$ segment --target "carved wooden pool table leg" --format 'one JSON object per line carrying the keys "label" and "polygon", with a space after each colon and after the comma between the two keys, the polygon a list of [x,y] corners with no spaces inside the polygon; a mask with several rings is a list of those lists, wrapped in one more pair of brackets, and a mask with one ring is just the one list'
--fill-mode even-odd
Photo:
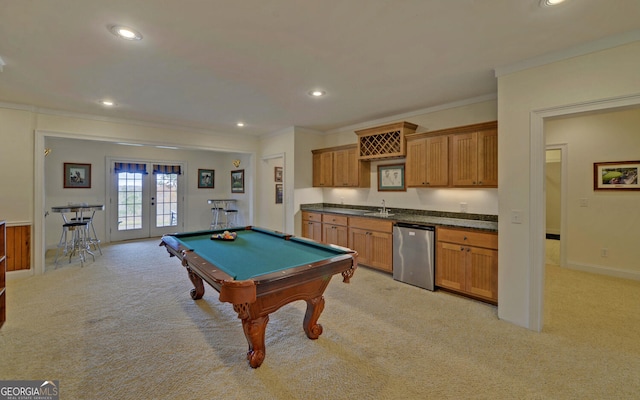
{"label": "carved wooden pool table leg", "polygon": [[306,301],[307,305],[307,309],[305,315],[303,323],[303,327],[306,334],[309,339],[317,339],[321,335],[323,330],[322,325],[317,324],[318,319],[324,308],[325,302],[324,298],[321,294],[320,296],[307,300]]}
{"label": "carved wooden pool table leg", "polygon": [[247,359],[252,368],[258,368],[263,362],[266,356],[265,343],[265,337],[266,327],[270,316],[266,315],[253,319],[247,317],[242,319],[243,328],[248,344]]}
{"label": "carved wooden pool table leg", "polygon": [[188,274],[189,278],[195,287],[190,292],[192,299],[197,300],[203,297],[205,291],[204,287],[203,280],[189,268],[187,267]]}

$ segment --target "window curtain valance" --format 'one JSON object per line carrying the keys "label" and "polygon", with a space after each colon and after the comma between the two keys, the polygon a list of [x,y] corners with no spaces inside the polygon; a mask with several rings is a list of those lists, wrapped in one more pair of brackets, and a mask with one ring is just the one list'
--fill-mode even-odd
{"label": "window curtain valance", "polygon": [[160,165],[154,164],[153,167],[153,174],[176,174],[180,175],[181,173],[181,166],[177,165]]}
{"label": "window curtain valance", "polygon": [[131,163],[123,163],[115,162],[114,165],[114,173],[122,173],[120,172],[128,173],[137,173],[148,174],[146,170],[146,164],[142,163],[143,164]]}

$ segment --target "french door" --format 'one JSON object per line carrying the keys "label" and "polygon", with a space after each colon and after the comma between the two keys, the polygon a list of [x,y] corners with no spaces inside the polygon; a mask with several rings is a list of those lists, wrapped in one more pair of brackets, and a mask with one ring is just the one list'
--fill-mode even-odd
{"label": "french door", "polygon": [[127,162],[111,161],[110,210],[110,241],[117,241],[139,239],[160,236],[166,233],[174,233],[180,231],[183,226],[183,201],[182,166],[175,163],[141,162]]}

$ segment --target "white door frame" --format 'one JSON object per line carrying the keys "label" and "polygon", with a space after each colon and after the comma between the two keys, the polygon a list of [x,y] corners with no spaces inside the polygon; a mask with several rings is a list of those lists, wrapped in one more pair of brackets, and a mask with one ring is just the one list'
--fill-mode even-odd
{"label": "white door frame", "polygon": [[[567,203],[568,189],[568,146],[565,142],[561,144],[550,144],[546,145],[546,150],[560,150],[561,154],[561,168],[560,177],[561,181],[560,194],[560,258],[559,262],[561,267],[566,267],[566,259],[567,255],[566,250],[566,245],[568,242],[568,215],[567,217],[568,209]],[[545,197],[546,195],[546,179],[545,181]],[[546,208],[545,210],[545,217],[546,215]]]}
{"label": "white door frame", "polygon": [[530,170],[529,193],[529,293],[529,328],[541,332],[543,325],[544,291],[545,256],[545,220],[546,214],[544,186],[545,178],[545,148],[544,119],[600,111],[612,111],[617,109],[632,108],[640,106],[640,94],[592,101],[530,111]]}

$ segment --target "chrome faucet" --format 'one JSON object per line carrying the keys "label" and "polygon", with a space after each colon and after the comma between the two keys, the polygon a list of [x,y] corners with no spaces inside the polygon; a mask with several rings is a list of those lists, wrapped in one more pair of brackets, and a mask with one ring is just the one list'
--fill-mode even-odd
{"label": "chrome faucet", "polygon": [[385,200],[383,198],[382,203],[382,208],[380,212],[382,213],[380,214],[386,215],[388,212],[386,208]]}

